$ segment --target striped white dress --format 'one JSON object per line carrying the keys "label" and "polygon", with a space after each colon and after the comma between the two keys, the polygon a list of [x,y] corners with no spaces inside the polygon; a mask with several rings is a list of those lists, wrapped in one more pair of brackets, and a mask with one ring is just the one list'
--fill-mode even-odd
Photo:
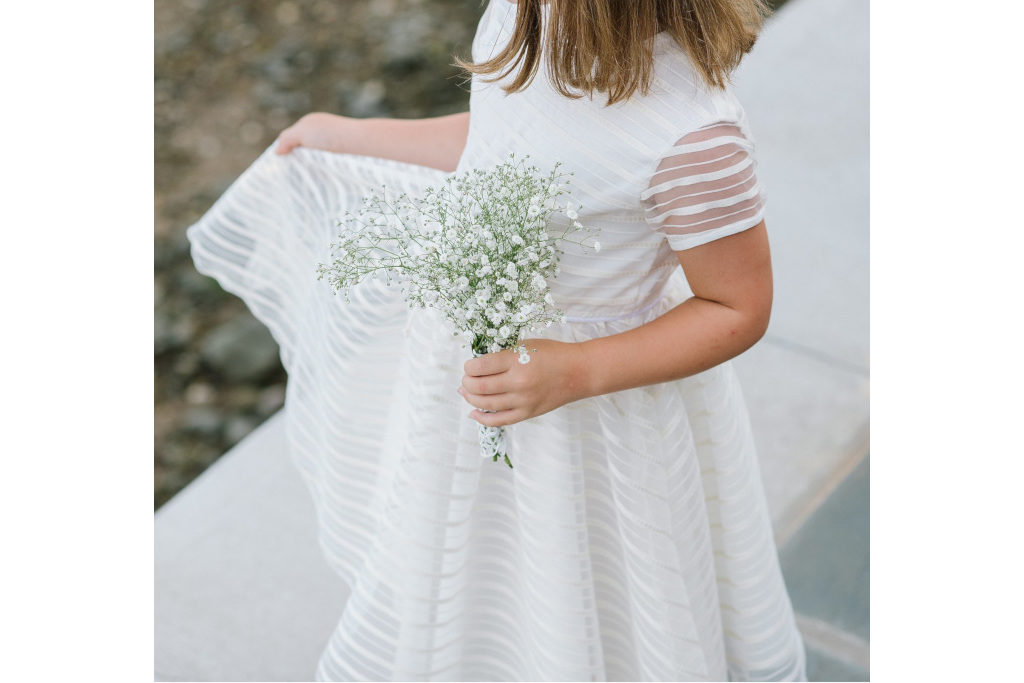
{"label": "striped white dress", "polygon": [[[471,408],[456,392],[468,354],[433,309],[408,309],[397,288],[364,282],[346,302],[315,276],[315,263],[327,260],[338,217],[379,184],[412,194],[443,181],[446,172],[391,160],[299,148],[282,158],[267,149],[188,233],[196,267],[244,300],[277,339],[289,378],[284,409],[292,457],[315,499],[322,551],[352,592],[316,669],[318,680],[806,680],[804,648],[782,577],[744,400],[730,362],[685,379],[580,400],[507,428],[514,469],[479,456],[477,423],[465,417]],[[687,249],[754,226],[763,219],[763,195],[756,180],[752,140],[742,109],[730,92],[704,92],[679,46],[659,33],[654,91],[606,108],[603,97],[567,99],[553,91],[542,69],[528,90],[507,97],[498,86],[473,78],[468,141],[457,172],[500,162],[512,150],[544,169],[560,159],[584,223],[600,228],[601,253],[583,253],[568,245],[551,292],[569,320],[532,335],[575,342],[624,331],[655,319],[691,295],[672,249]],[[516,5],[505,0],[490,0],[474,37],[473,56],[479,61],[510,35]]]}

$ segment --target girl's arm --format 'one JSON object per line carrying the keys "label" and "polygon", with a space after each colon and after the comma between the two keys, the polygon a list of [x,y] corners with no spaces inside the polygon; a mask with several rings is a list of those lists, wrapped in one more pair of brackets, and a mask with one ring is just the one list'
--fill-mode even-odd
{"label": "girl's arm", "polygon": [[296,147],[301,146],[336,152],[381,157],[431,167],[450,172],[455,170],[464,148],[468,131],[469,111],[437,117],[416,119],[375,118],[361,119],[320,112],[308,114],[279,135],[277,153],[286,154]]}
{"label": "girl's arm", "polygon": [[468,416],[484,425],[496,426],[507,425],[545,413],[567,403],[588,397],[682,378],[704,371],[740,354],[762,338],[769,321],[772,299],[772,273],[766,229],[763,221],[757,226],[700,246],[675,252],[695,295],[653,321],[618,334],[574,343],[543,339],[528,339],[521,341],[532,352],[529,364],[519,364],[516,352],[504,351],[466,360],[460,393],[475,409]]}
{"label": "girl's arm", "polygon": [[625,332],[580,343],[584,397],[683,378],[704,371],[738,355],[755,344],[765,334],[770,318],[773,283],[766,229],[763,223],[742,232],[690,249],[675,252],[694,295],[655,320]]}

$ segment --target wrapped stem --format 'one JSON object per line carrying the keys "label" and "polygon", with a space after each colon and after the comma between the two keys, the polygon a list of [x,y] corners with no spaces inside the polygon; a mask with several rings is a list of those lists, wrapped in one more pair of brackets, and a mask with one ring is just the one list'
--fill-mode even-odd
{"label": "wrapped stem", "polygon": [[[500,455],[511,469],[513,467],[507,453],[507,445],[505,435],[505,430],[504,426],[496,427],[478,424],[478,431],[481,456],[485,458],[490,457],[496,462]],[[473,352],[474,357],[478,357],[485,354],[474,349]],[[497,412],[497,411],[481,409],[484,412]]]}

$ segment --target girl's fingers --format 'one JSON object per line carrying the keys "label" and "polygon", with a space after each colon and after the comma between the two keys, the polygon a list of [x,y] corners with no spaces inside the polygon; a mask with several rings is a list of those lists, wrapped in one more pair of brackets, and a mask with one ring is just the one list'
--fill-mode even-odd
{"label": "girl's fingers", "polygon": [[498,410],[496,411],[508,410],[515,407],[516,402],[514,397],[507,393],[491,395],[480,395],[467,392],[464,388],[460,387],[459,392],[467,402],[477,408],[484,410]]}
{"label": "girl's fingers", "polygon": [[470,412],[469,417],[482,425],[495,427],[506,426],[523,420],[526,416],[524,411],[520,409],[512,409],[491,413],[483,412],[476,410]]}
{"label": "girl's fingers", "polygon": [[507,370],[510,365],[510,354],[502,352],[495,352],[468,359],[464,364],[464,371],[466,375],[473,376],[483,376],[501,373]]}
{"label": "girl's fingers", "polygon": [[278,137],[278,144],[275,150],[276,154],[286,154],[299,145],[299,141],[298,137],[291,134],[286,130]]}
{"label": "girl's fingers", "polygon": [[505,393],[509,390],[507,376],[503,373],[497,376],[491,375],[480,377],[464,376],[460,388],[466,392],[477,395],[493,395]]}

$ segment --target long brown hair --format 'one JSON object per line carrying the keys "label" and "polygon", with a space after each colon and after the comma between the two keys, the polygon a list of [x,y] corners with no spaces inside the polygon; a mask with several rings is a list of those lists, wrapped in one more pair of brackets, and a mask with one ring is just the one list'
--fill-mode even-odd
{"label": "long brown hair", "polygon": [[473,74],[488,75],[505,71],[485,81],[490,82],[504,78],[522,62],[523,66],[510,84],[501,87],[509,94],[525,88],[533,79],[538,69],[542,50],[549,55],[546,73],[559,94],[575,99],[597,91],[609,94],[606,106],[628,98],[636,91],[648,94],[653,66],[653,36],[662,29],[685,50],[705,84],[713,88],[724,88],[731,73],[753,46],[765,18],[771,11],[765,0],[548,0],[548,31],[541,36],[543,0],[518,0],[512,36],[503,49],[490,59],[476,64],[455,55],[455,65]]}

